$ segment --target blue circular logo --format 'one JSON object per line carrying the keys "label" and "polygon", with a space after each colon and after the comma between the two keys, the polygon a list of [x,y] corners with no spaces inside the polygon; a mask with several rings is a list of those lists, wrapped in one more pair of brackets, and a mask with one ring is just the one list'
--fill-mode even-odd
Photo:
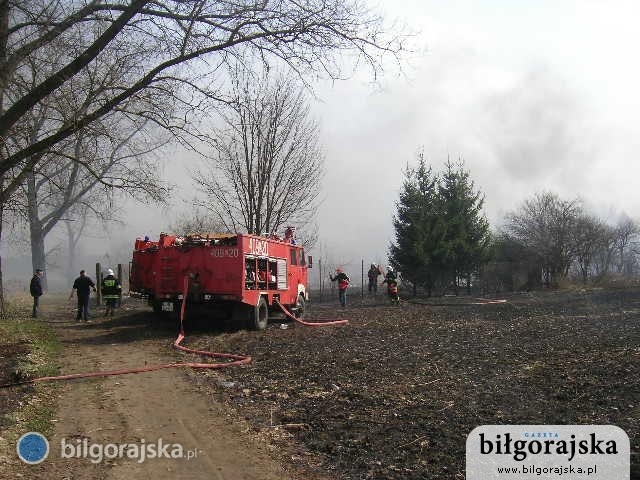
{"label": "blue circular logo", "polygon": [[28,432],[21,436],[17,443],[17,452],[20,459],[27,464],[38,464],[45,460],[49,453],[49,444],[46,438],[41,434],[37,432]]}

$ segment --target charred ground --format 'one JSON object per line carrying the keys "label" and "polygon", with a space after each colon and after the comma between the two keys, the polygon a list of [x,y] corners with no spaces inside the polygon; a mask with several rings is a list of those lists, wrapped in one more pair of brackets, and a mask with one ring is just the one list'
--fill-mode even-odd
{"label": "charred ground", "polygon": [[[391,479],[464,479],[466,437],[474,427],[484,424],[613,424],[625,429],[631,440],[632,480],[640,479],[639,451],[640,411],[640,289],[536,293],[512,296],[506,304],[468,305],[470,298],[426,300],[394,307],[369,299],[343,310],[333,304],[310,304],[308,320],[347,318],[351,322],[343,327],[307,328],[292,324],[281,330],[277,320],[264,332],[224,332],[212,329],[208,321],[195,322],[187,334],[187,345],[207,350],[251,354],[255,362],[244,367],[221,371],[186,371],[192,381],[227,404],[227,412],[252,432],[270,442],[269,455],[289,463],[289,478]],[[115,363],[132,359],[115,346],[162,358],[184,360],[184,356],[168,349],[176,334],[176,324],[157,321],[147,306],[130,301],[115,318],[86,325],[61,323],[58,332],[68,336],[82,330],[82,344],[104,361],[106,346]],[[13,379],[31,348],[20,342],[5,342],[0,362],[4,382]],[[31,387],[3,391],[0,412],[7,414],[32,393]],[[72,314],[56,311],[48,320],[55,324]],[[156,377],[123,377],[147,385]],[[188,410],[190,390],[182,400]],[[72,347],[67,362],[76,361]],[[85,360],[74,368],[87,370]],[[87,415],[96,416],[88,406]],[[159,392],[167,387],[158,383]]]}
{"label": "charred ground", "polygon": [[311,462],[306,468],[334,471],[339,478],[354,479],[464,479],[466,434],[481,424],[614,424],[624,429],[631,439],[632,479],[640,478],[639,460],[640,398],[638,379],[640,373],[640,288],[519,295],[510,297],[505,305],[462,305],[470,299],[439,299],[436,305],[408,303],[395,307],[364,302],[342,310],[332,305],[313,305],[308,314],[311,320],[347,318],[351,321],[346,327],[307,328],[291,324],[285,331],[274,324],[265,332],[207,333],[200,331],[190,337],[189,344],[209,350],[248,353],[256,359],[251,366],[225,371],[225,382],[215,374],[196,373],[197,378],[228,401],[250,422],[255,432],[269,432],[284,426],[293,438],[277,437],[284,448],[293,440],[320,462]]}
{"label": "charred ground", "polygon": [[[12,383],[21,380],[19,376],[19,365],[20,359],[25,357],[31,350],[28,344],[24,343],[17,343],[3,342],[0,354],[0,385]],[[18,390],[12,389],[3,390],[0,394],[0,427],[4,427],[9,423],[6,414],[15,410],[23,399],[34,389],[30,386]]]}

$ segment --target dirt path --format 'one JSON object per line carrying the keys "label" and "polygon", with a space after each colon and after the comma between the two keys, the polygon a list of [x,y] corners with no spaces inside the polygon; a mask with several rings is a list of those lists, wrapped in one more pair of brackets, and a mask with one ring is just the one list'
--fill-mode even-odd
{"label": "dirt path", "polygon": [[[61,389],[55,432],[50,441],[51,451],[40,478],[89,479],[172,479],[177,478],[227,480],[277,479],[292,478],[280,465],[270,458],[264,448],[242,433],[242,426],[225,413],[225,407],[210,396],[195,390],[180,369],[169,369],[149,373],[117,376],[91,380],[77,380],[66,382]],[[93,323],[79,324],[68,320],[71,314],[57,318],[51,313],[49,319],[58,331],[65,346],[62,371],[66,373],[127,368],[176,361],[170,347],[174,334],[168,326],[150,330],[148,314],[134,312],[111,319],[96,318]],[[71,456],[85,440],[87,444],[143,444],[157,444],[159,439],[173,445],[164,452],[178,454],[175,444],[181,444],[185,457],[189,450],[196,458],[148,458],[141,462],[136,458],[124,458],[106,459],[94,464],[90,458],[61,458],[61,452]],[[62,451],[62,439],[73,446]],[[99,456],[99,447],[94,447],[93,459]]]}

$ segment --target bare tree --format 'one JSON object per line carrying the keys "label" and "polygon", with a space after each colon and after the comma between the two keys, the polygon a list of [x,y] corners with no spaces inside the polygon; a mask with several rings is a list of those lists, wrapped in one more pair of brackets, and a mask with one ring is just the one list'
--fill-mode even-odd
{"label": "bare tree", "polygon": [[21,210],[24,220],[29,224],[33,268],[47,269],[45,239],[65,216],[81,211],[73,208],[77,205],[84,209],[84,215],[90,209],[100,217],[114,217],[108,211],[116,209],[113,205],[114,190],[110,185],[117,184],[120,190],[139,197],[161,200],[166,196],[167,189],[159,179],[149,154],[159,148],[160,142],[145,143],[141,137],[134,139],[139,130],[124,132],[120,125],[113,123],[100,130],[87,128],[76,133],[71,142],[67,141],[57,145],[63,149],[48,152],[43,155],[43,162],[33,171],[29,173],[18,197],[23,200]]}
{"label": "bare tree", "polygon": [[[51,2],[47,0],[0,0],[0,208],[4,208],[33,171],[42,171],[41,164],[52,150],[61,151],[60,144],[111,114],[130,121],[132,117],[144,118],[165,129],[189,146],[192,139],[205,139],[192,120],[194,113],[206,111],[225,101],[218,93],[227,62],[251,52],[266,64],[273,59],[286,63],[300,74],[312,72],[339,79],[341,70],[334,53],[353,52],[355,65],[362,59],[377,73],[384,53],[396,56],[402,49],[401,39],[386,35],[380,19],[354,0],[267,0],[257,3],[252,0],[215,1],[205,0],[70,0]],[[49,108],[52,96],[64,89],[76,97],[75,106],[64,111],[51,110],[46,122],[28,142],[9,144],[7,140],[21,136],[33,111]],[[86,89],[82,80],[97,71],[101,72],[95,89]],[[93,69],[97,63],[107,69]]]}
{"label": "bare tree", "polygon": [[593,259],[593,264],[594,272],[597,276],[601,277],[609,273],[613,261],[615,256],[615,245],[616,235],[615,228],[607,224],[603,224],[604,229],[602,241],[598,249],[594,252]]}
{"label": "bare tree", "polygon": [[614,228],[614,243],[617,254],[617,270],[619,273],[623,273],[625,267],[625,263],[627,259],[627,255],[630,245],[634,239],[640,233],[640,229],[637,223],[628,217],[623,217]]}
{"label": "bare tree", "polygon": [[[30,170],[12,169],[6,175],[19,190],[13,192],[13,204],[28,225],[33,267],[45,270],[45,284],[49,253],[45,249],[45,238],[54,230],[60,220],[70,220],[68,215],[91,210],[102,218],[112,215],[104,208],[108,203],[111,210],[115,191],[121,190],[135,196],[149,198],[163,198],[166,187],[158,180],[157,170],[149,155],[166,143],[149,136],[146,127],[149,121],[139,117],[128,118],[110,113],[48,149],[36,154]],[[68,84],[63,85],[21,118],[4,144],[8,151],[16,151],[32,143],[56,126],[58,121],[73,122],[76,115],[100,100],[102,91],[114,85],[117,78],[106,64],[96,61]],[[6,97],[13,100],[30,91],[74,48],[55,42],[28,59],[28,68],[14,78],[9,88],[5,89]],[[120,73],[125,74],[124,66],[131,70],[133,66],[120,63]],[[101,187],[101,194],[95,195],[96,187]],[[78,35],[75,40],[81,40],[84,36]],[[77,238],[69,244],[75,245]]]}
{"label": "bare tree", "polygon": [[204,211],[196,208],[188,213],[181,214],[173,223],[170,227],[170,230],[174,233],[180,235],[185,235],[201,233],[223,233],[227,231],[221,223],[216,221]]}
{"label": "bare tree", "polygon": [[311,117],[304,90],[282,73],[273,80],[267,70],[258,81],[240,72],[235,73],[233,101],[224,117],[227,128],[219,134],[217,145],[217,156],[208,169],[197,173],[194,178],[204,196],[202,203],[230,231],[244,230],[250,233],[269,233],[281,231],[289,224],[304,227],[311,223],[316,210],[320,179],[323,171],[323,159],[318,142],[318,127]]}
{"label": "bare tree", "polygon": [[549,192],[537,193],[533,198],[526,200],[519,211],[508,214],[505,229],[508,236],[529,249],[538,256],[545,284],[548,286],[559,278],[566,276],[575,256],[575,243],[572,238],[576,222],[582,213],[582,209],[578,200],[563,200],[553,193]]}
{"label": "bare tree", "polygon": [[0,163],[0,175],[19,168],[14,184],[6,185],[2,200],[20,183],[20,172],[30,170],[39,160],[37,155],[113,111],[144,116],[167,128],[184,128],[186,124],[177,117],[166,118],[159,109],[139,110],[137,103],[149,104],[150,96],[182,104],[186,110],[195,110],[201,102],[220,100],[216,87],[220,82],[219,70],[229,59],[247,51],[256,53],[266,62],[275,57],[300,72],[313,71],[337,78],[342,73],[332,54],[338,51],[350,51],[367,61],[374,71],[380,67],[379,55],[386,52],[397,54],[401,49],[400,39],[387,37],[382,30],[381,19],[373,15],[358,2],[339,0],[306,0],[302,2],[285,0],[267,0],[257,3],[252,0],[217,1],[199,0],[135,0],[108,2],[102,0],[51,2],[44,0],[4,0],[0,5],[0,94],[4,94],[29,66],[29,60],[56,42],[75,46],[38,84],[25,93],[12,98],[0,115],[0,138],[8,138],[24,116],[62,87],[71,83],[94,62],[100,60],[111,65],[115,74],[123,61],[135,65],[137,70],[119,78],[121,84],[103,91],[100,102],[92,102],[85,110],[76,112],[72,122],[59,121],[32,143],[3,153]]}
{"label": "bare tree", "polygon": [[597,253],[607,246],[609,235],[609,229],[602,221],[595,217],[590,215],[582,214],[576,218],[574,229],[574,244],[575,260],[579,268],[583,283],[587,283],[588,277],[591,272]]}
{"label": "bare tree", "polygon": [[66,274],[67,278],[73,278],[73,274],[78,270],[76,266],[77,252],[78,244],[90,222],[91,217],[89,213],[92,210],[91,205],[76,205],[73,219],[63,219],[66,232],[67,242],[67,257]]}

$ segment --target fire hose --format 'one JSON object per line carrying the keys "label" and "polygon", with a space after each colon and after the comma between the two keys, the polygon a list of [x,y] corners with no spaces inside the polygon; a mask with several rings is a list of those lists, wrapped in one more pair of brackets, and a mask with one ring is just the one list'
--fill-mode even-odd
{"label": "fire hose", "polygon": [[348,323],[348,320],[339,320],[323,322],[306,322],[301,319],[296,317],[277,300],[275,302],[287,316],[296,322],[301,324],[305,326],[319,327],[323,326],[342,325]]}
{"label": "fire hose", "polygon": [[[189,278],[185,276],[184,283],[183,300],[180,312],[180,326],[179,333],[173,344],[175,349],[185,352],[213,358],[232,360],[227,362],[215,363],[185,362],[161,364],[135,368],[95,372],[89,372],[52,376],[39,377],[12,383],[0,385],[0,388],[5,388],[42,382],[111,376],[155,371],[163,369],[186,367],[200,369],[219,369],[247,364],[253,360],[251,356],[223,353],[219,353],[193,349],[180,345],[185,338],[184,325],[186,302],[188,296]],[[305,326],[319,326],[342,325],[348,323],[348,320],[341,320],[325,322],[306,322],[296,317],[283,306],[277,299],[276,303],[288,317]]]}
{"label": "fire hose", "polygon": [[230,359],[231,361],[219,363],[209,363],[187,362],[161,364],[134,368],[95,372],[90,372],[53,376],[48,376],[35,378],[7,384],[0,385],[0,388],[6,388],[48,381],[69,380],[73,379],[86,378],[102,377],[155,371],[163,369],[189,367],[189,368],[210,369],[219,369],[251,363],[252,359],[250,356],[222,353],[218,353],[192,349],[181,345],[185,337],[184,328],[184,321],[189,279],[185,276],[184,285],[183,300],[180,312],[180,328],[179,333],[173,344],[174,348],[185,352],[220,359]]}

